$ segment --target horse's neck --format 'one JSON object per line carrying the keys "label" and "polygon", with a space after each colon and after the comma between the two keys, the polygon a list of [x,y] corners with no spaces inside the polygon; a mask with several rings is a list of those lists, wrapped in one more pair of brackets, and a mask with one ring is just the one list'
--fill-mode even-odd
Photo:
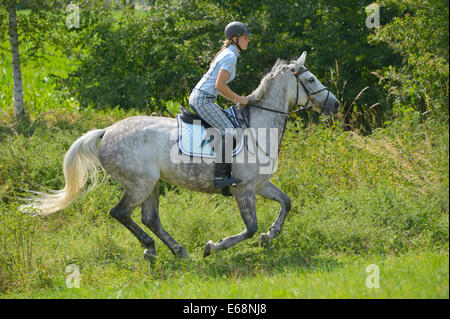
{"label": "horse's neck", "polygon": [[[260,109],[254,107],[250,107],[249,111],[250,113],[250,127],[256,129],[261,128],[265,128],[269,129],[274,128],[278,129],[279,142],[281,142],[281,137],[282,137],[285,126],[287,120],[286,115],[266,110]],[[288,103],[287,99],[286,94],[283,94],[283,90],[275,87],[268,93],[266,98],[258,102],[258,104],[268,109],[273,109],[278,111],[287,112],[288,108]]]}

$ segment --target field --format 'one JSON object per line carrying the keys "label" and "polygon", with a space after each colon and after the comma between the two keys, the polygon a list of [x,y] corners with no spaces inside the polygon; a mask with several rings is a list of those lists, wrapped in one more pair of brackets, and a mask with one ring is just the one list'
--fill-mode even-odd
{"label": "field", "polygon": [[[202,258],[205,243],[238,233],[244,227],[234,200],[223,196],[197,193],[162,184],[160,205],[161,223],[191,254],[191,259],[179,260],[154,236],[159,259],[152,265],[143,259],[143,249],[132,235],[107,213],[121,197],[121,186],[111,179],[64,210],[47,217],[32,217],[20,212],[18,208],[27,190],[59,189],[63,187],[62,160],[71,143],[88,130],[105,127],[123,118],[141,113],[136,111],[79,109],[72,98],[61,93],[49,79],[50,70],[58,69],[62,76],[70,69],[70,64],[55,52],[47,63],[24,62],[23,73],[29,119],[20,124],[14,123],[11,96],[11,71],[9,57],[6,53],[0,62],[0,298],[449,298],[448,244],[449,240],[448,156],[449,152],[448,124],[433,120],[422,122],[413,112],[368,136],[346,131],[334,125],[290,123],[282,145],[279,168],[272,181],[290,196],[293,206],[281,234],[269,247],[261,248],[256,244],[259,234],[268,230],[280,208],[275,202],[257,199],[258,231],[255,237],[227,250]],[[79,273],[79,288],[71,287],[74,273]],[[140,211],[136,210],[132,216],[140,226]]]}

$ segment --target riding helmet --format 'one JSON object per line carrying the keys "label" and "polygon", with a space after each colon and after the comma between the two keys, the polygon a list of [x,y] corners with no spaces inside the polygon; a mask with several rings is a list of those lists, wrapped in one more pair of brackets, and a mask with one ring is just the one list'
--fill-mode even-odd
{"label": "riding helmet", "polygon": [[238,21],[235,21],[228,24],[225,29],[225,35],[227,39],[231,39],[234,36],[238,36],[238,37],[244,34],[248,35],[248,36],[252,35],[249,31],[247,26],[243,23]]}

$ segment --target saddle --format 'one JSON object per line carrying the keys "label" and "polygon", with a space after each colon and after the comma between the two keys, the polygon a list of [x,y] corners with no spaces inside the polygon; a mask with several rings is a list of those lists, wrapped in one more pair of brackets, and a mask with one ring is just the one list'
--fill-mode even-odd
{"label": "saddle", "polygon": [[181,106],[180,108],[180,112],[181,112],[179,115],[182,122],[189,124],[194,124],[194,121],[201,121],[201,125],[207,128],[211,127],[208,123],[203,120],[202,119],[198,114],[192,112],[185,108]]}
{"label": "saddle", "polygon": [[[211,144],[214,139],[214,135],[209,135],[207,130],[212,127],[197,114],[192,112],[181,106],[180,111],[177,115],[178,127],[178,144],[180,152],[191,157],[213,158],[217,157]],[[235,108],[234,106],[223,110],[224,113],[235,127],[236,128],[243,128],[237,118]],[[242,136],[239,141],[236,142],[231,155],[234,157],[242,151],[244,144],[244,137]]]}

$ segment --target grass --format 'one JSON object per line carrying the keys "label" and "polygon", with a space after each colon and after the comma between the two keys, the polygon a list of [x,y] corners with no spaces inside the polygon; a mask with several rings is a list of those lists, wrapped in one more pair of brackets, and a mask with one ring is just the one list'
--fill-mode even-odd
{"label": "grass", "polygon": [[[272,180],[291,196],[293,207],[280,236],[266,249],[257,246],[257,236],[271,225],[279,208],[276,203],[258,198],[257,203],[259,230],[255,237],[232,248],[202,259],[204,243],[240,232],[244,227],[233,199],[163,186],[160,207],[162,224],[191,254],[191,260],[179,260],[157,239],[158,261],[150,266],[143,258],[143,250],[131,234],[107,213],[121,199],[121,186],[111,180],[77,201],[62,212],[43,218],[33,218],[19,212],[18,206],[25,189],[61,188],[64,184],[61,168],[63,155],[72,142],[85,131],[93,127],[104,126],[127,114],[105,114],[85,111],[54,118],[47,114],[19,128],[8,119],[2,122],[0,180],[0,238],[2,250],[0,254],[0,287],[3,298],[115,298],[120,291],[119,298],[229,298],[448,298],[448,180],[445,165],[448,158],[442,148],[447,138],[431,131],[429,137],[416,135],[421,141],[422,157],[416,156],[418,141],[403,145],[393,132],[364,137],[323,127],[309,127],[296,131],[296,126],[290,126],[282,152],[279,171]],[[372,263],[379,265],[382,278],[379,289],[367,289],[365,267]],[[65,285],[67,265],[78,265],[82,277],[79,289],[68,289]],[[381,147],[400,149],[400,144],[404,153],[373,151]],[[140,213],[137,209],[132,216],[140,226]],[[424,161],[431,164],[426,171],[421,166]],[[425,149],[428,137],[434,141]],[[403,169],[412,165],[407,173]]]}
{"label": "grass", "polygon": [[[55,288],[34,290],[30,292],[9,294],[7,298],[98,298],[107,299],[130,298],[181,299],[212,298],[243,299],[252,298],[264,299],[271,298],[282,299],[299,298],[305,299],[314,298],[400,298],[448,298],[448,257],[438,253],[413,254],[409,253],[398,257],[343,257],[317,256],[294,265],[285,265],[286,269],[272,273],[259,269],[254,269],[250,273],[238,270],[229,274],[206,274],[204,269],[213,267],[217,260],[203,260],[196,258],[186,261],[173,260],[172,275],[168,278],[160,278],[160,266],[143,265],[142,269],[135,269],[134,273],[115,268],[104,270],[116,275],[112,280],[95,289],[85,286],[82,268],[79,288],[68,288],[63,285]],[[380,276],[377,287],[373,285],[374,281],[369,276],[373,272],[366,272],[366,266],[375,264],[379,269]],[[60,281],[64,280],[66,274],[60,273]],[[268,254],[262,251],[262,255]]]}
{"label": "grass", "polygon": [[[121,186],[111,179],[61,212],[42,218],[33,218],[17,210],[26,190],[60,189],[65,185],[62,170],[63,156],[73,141],[90,129],[105,127],[123,118],[140,113],[135,111],[79,109],[76,101],[58,90],[48,75],[54,62],[63,77],[70,68],[70,62],[55,54],[48,65],[41,66],[30,61],[23,65],[26,107],[29,111],[29,119],[21,123],[14,122],[12,113],[10,67],[7,57],[0,59],[0,247],[0,298],[448,298],[449,186],[448,156],[449,152],[448,123],[431,120],[424,122],[413,112],[368,136],[342,131],[338,126],[315,125],[305,126],[299,121],[289,124],[283,141],[278,172],[272,179],[292,199],[292,209],[278,238],[267,248],[258,247],[256,238],[272,224],[279,209],[276,203],[258,197],[257,208],[259,230],[255,237],[227,250],[202,259],[203,245],[209,240],[215,241],[242,231],[243,225],[235,201],[221,196],[196,193],[162,184],[160,210],[162,225],[192,254],[189,260],[177,260],[160,240],[155,240],[158,256],[156,263],[150,264],[143,259],[143,249],[127,230],[109,216],[108,211],[119,201],[122,191]],[[380,288],[366,288],[366,266],[376,264],[380,271]],[[67,289],[66,280],[71,273],[65,271],[69,265],[76,265],[81,272],[80,288]],[[140,211],[136,210],[132,216],[140,226]]]}

